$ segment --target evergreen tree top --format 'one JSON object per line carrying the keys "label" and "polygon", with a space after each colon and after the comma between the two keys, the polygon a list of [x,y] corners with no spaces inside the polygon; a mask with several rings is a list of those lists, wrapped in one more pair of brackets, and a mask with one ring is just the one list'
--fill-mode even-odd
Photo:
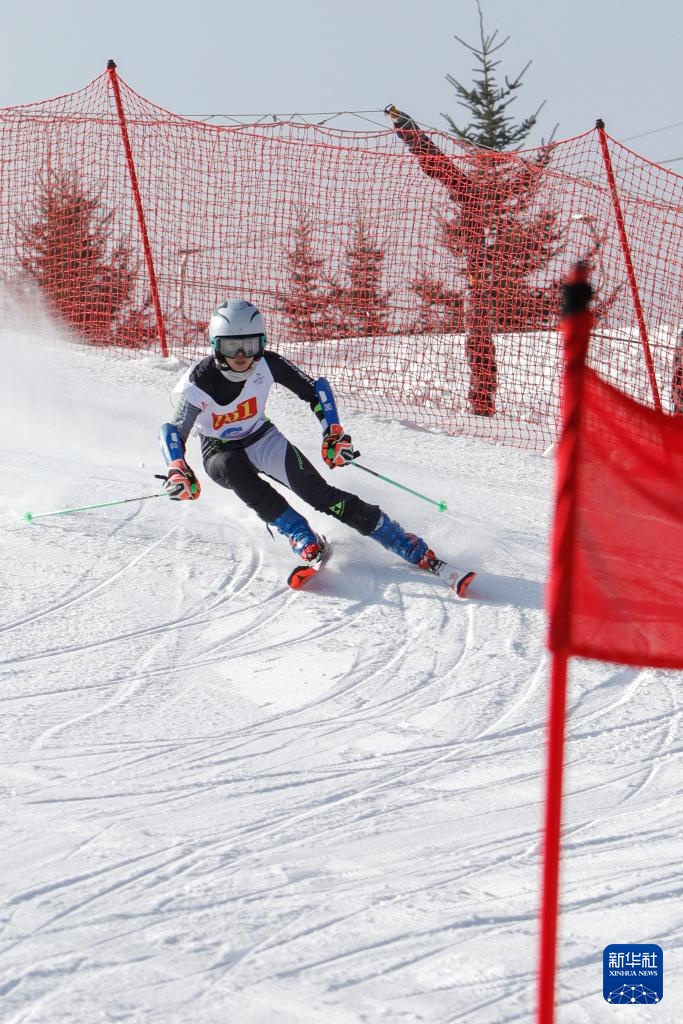
{"label": "evergreen tree top", "polygon": [[478,65],[473,69],[478,76],[469,88],[449,73],[445,77],[455,89],[459,104],[470,112],[471,121],[465,128],[460,128],[449,114],[442,114],[454,135],[462,141],[493,150],[518,149],[535,126],[545,100],[533,114],[516,124],[507,109],[515,99],[523,77],[530,65],[531,60],[512,81],[505,75],[503,86],[496,82],[496,70],[501,62],[493,57],[509,40],[509,36],[497,42],[498,31],[486,34],[480,1],[476,0],[479,15],[480,35],[480,46],[473,46],[455,34],[455,39],[475,56]]}

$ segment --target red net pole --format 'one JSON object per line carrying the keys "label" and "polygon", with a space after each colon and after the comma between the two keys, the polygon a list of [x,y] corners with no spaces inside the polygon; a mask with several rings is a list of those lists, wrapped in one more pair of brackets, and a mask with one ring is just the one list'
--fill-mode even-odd
{"label": "red net pole", "polygon": [[632,296],[651,389],[655,410],[662,412],[662,406],[657,383],[652,355],[649,344],[648,335],[630,247],[627,235],[606,135],[604,122],[599,118],[596,124],[601,150],[609,185],[621,246],[625,261],[629,286]]}
{"label": "red net pole", "polygon": [[116,63],[110,59],[107,64],[107,70],[116,105],[129,175],[135,203],[143,245],[145,261],[149,277],[151,297],[154,306],[161,351],[164,357],[168,356],[165,327],[150,244],[132,152],[116,70]]}
{"label": "red net pole", "polygon": [[562,407],[563,428],[558,448],[555,512],[549,604],[550,629],[549,644],[553,652],[547,742],[546,788],[539,947],[538,1024],[553,1024],[555,999],[563,779],[568,659],[576,509],[576,485],[579,457],[583,372],[594,315],[586,308],[591,295],[585,266],[577,265],[565,287],[565,314],[562,324],[565,358]]}

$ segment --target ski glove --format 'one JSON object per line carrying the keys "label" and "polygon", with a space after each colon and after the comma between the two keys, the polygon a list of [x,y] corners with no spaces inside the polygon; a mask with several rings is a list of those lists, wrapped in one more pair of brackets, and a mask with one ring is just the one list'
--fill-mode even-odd
{"label": "ski glove", "polygon": [[322,446],[322,459],[331,468],[344,466],[360,456],[360,452],[354,450],[351,436],[344,432],[344,428],[339,424],[332,424],[323,439]]}
{"label": "ski glove", "polygon": [[181,458],[170,463],[168,467],[168,474],[163,488],[172,500],[195,500],[199,498],[201,491],[200,485],[193,471]]}

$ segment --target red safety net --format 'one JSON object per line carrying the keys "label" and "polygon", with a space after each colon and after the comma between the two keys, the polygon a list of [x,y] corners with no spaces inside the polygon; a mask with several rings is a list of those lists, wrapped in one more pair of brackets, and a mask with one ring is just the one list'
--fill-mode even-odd
{"label": "red safety net", "polygon": [[677,339],[681,319],[683,178],[637,156],[596,129],[544,149],[514,154],[477,151],[438,131],[425,132],[393,107],[385,130],[344,131],[291,121],[220,126],[190,120],[154,106],[121,81],[112,68],[77,93],[39,103],[0,110],[1,153],[0,260],[5,308],[24,304],[28,292],[58,316],[77,343],[108,348],[125,356],[154,351],[190,359],[206,352],[205,326],[212,308],[228,297],[246,297],[260,306],[267,319],[269,344],[312,373],[328,375],[346,406],[431,427],[541,449],[556,439],[559,418],[560,338],[557,330],[559,283],[567,265],[582,257],[590,262],[597,291],[597,325],[589,359],[601,376],[636,399],[672,411],[683,390]]}

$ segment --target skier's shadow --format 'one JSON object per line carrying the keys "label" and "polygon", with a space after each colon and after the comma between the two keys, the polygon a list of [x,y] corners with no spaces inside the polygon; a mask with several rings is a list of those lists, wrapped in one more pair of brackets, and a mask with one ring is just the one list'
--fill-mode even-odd
{"label": "skier's shadow", "polygon": [[[466,601],[476,605],[506,606],[539,610],[544,607],[544,585],[540,581],[482,571],[478,572],[468,592]],[[308,593],[321,597],[346,597],[355,604],[386,602],[382,586],[378,585],[371,572],[366,575],[357,572],[351,580],[342,574],[336,575],[325,573],[315,579],[307,589]],[[435,594],[448,598],[449,592],[440,581],[432,579]],[[399,585],[407,579],[404,567],[397,566],[394,581]],[[385,574],[385,582],[391,581]]]}
{"label": "skier's shadow", "polygon": [[474,602],[479,604],[500,605],[507,605],[515,607],[539,610],[544,608],[544,586],[540,581],[482,571],[478,573],[469,590],[467,596]]}

